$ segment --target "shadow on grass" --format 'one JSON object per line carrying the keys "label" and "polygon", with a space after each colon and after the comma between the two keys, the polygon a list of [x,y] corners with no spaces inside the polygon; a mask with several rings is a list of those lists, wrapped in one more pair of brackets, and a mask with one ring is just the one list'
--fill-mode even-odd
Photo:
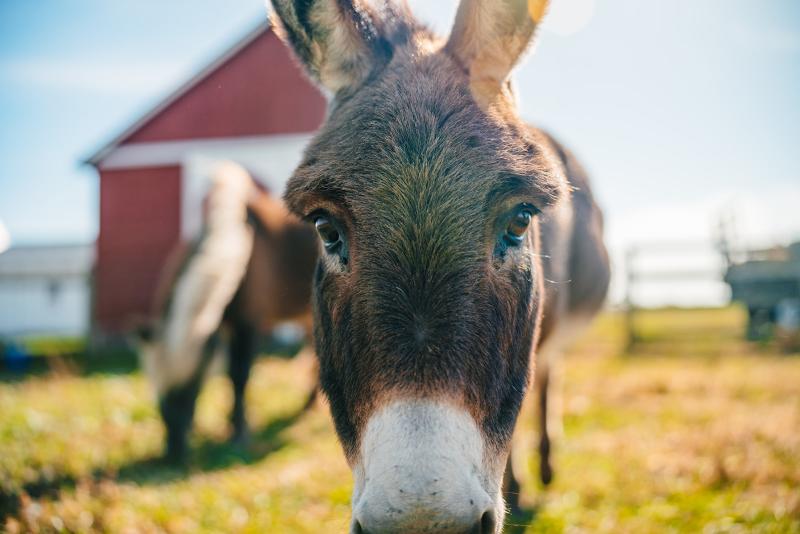
{"label": "shadow on grass", "polygon": [[282,448],[289,442],[281,433],[296,422],[307,410],[303,407],[295,412],[270,421],[266,426],[252,434],[247,445],[240,445],[228,442],[217,442],[206,439],[192,449],[187,464],[177,465],[169,463],[161,457],[144,458],[121,466],[118,470],[96,469],[92,473],[78,478],[68,474],[58,474],[54,476],[40,475],[38,479],[28,482],[16,489],[5,488],[0,483],[0,520],[19,514],[23,501],[29,497],[34,499],[45,498],[57,499],[61,491],[74,489],[80,482],[99,482],[104,480],[141,485],[156,485],[165,484],[185,478],[195,473],[222,470],[232,466],[254,464],[270,454]]}
{"label": "shadow on grass", "polygon": [[118,471],[116,479],[122,482],[131,482],[141,485],[155,485],[169,483],[199,472],[207,472],[225,469],[237,465],[248,465],[258,462],[268,455],[281,449],[289,442],[281,433],[294,424],[307,410],[302,409],[270,421],[265,427],[252,433],[246,445],[229,442],[220,442],[204,439],[199,445],[192,447],[188,461],[183,466],[170,463],[160,456],[141,459],[123,466]]}
{"label": "shadow on grass", "polygon": [[17,515],[26,496],[34,499],[45,498],[56,499],[62,488],[75,488],[77,481],[74,476],[68,475],[60,474],[53,476],[41,476],[36,480],[23,484],[21,489],[13,489],[5,488],[0,485],[0,528],[3,524],[3,520],[7,517]]}

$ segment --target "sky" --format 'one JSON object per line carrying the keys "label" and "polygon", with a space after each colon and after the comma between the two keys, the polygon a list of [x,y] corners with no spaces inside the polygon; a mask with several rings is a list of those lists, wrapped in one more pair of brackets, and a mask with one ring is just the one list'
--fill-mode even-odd
{"label": "sky", "polygon": [[[550,131],[577,154],[592,176],[594,188],[606,214],[607,238],[617,264],[628,246],[644,242],[709,240],[723,215],[742,246],[761,246],[800,238],[800,2],[793,0],[675,0],[670,2],[631,0],[555,0],[535,50],[515,74],[521,113],[527,120]],[[96,172],[80,162],[236,41],[267,16],[263,0],[122,1],[92,0],[0,0],[0,217],[13,243],[89,242],[97,235],[98,187]],[[441,34],[449,31],[456,0],[410,0],[415,13]]]}

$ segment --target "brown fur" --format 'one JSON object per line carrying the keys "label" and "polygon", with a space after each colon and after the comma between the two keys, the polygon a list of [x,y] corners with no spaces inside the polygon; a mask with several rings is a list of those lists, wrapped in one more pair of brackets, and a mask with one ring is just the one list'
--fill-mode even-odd
{"label": "brown fur", "polygon": [[[334,422],[348,459],[355,463],[366,421],[387,400],[406,397],[445,398],[468,408],[491,447],[505,456],[537,349],[567,316],[593,315],[602,303],[608,284],[608,261],[602,241],[602,220],[584,173],[573,157],[550,137],[520,121],[508,85],[508,74],[531,40],[536,24],[525,18],[524,0],[491,3],[497,10],[489,20],[484,3],[466,0],[459,10],[454,32],[446,46],[402,12],[394,12],[389,23],[375,22],[373,41],[389,45],[388,55],[375,56],[369,75],[352,77],[350,85],[337,85],[329,116],[288,185],[285,197],[292,211],[311,220],[321,215],[335,222],[344,240],[341,247],[323,254],[314,278],[315,341],[321,369],[321,384],[330,401]],[[301,32],[305,41],[326,43],[331,27],[299,24],[285,14],[325,4],[331,9],[331,0],[275,0],[275,7],[297,52],[317,82],[328,83],[292,35]],[[521,205],[533,206],[538,213],[521,246],[506,246],[502,237],[510,216]],[[358,46],[340,48],[337,63],[362,53]],[[361,3],[339,0],[343,15]]]}
{"label": "brown fur", "polygon": [[301,322],[309,328],[311,324],[310,307],[311,279],[318,255],[318,244],[313,231],[308,224],[289,213],[283,202],[263,192],[249,202],[248,209],[256,231],[251,258],[248,269],[229,316],[236,315],[258,327],[261,331],[268,332],[279,322],[292,320]]}
{"label": "brown fur", "polygon": [[[225,313],[226,321],[245,321],[267,334],[278,323],[286,321],[297,321],[307,326],[311,324],[310,304],[311,278],[318,255],[318,246],[316,236],[310,226],[289,212],[284,203],[267,192],[261,191],[248,201],[249,220],[255,231],[253,247],[246,274],[234,300]],[[180,242],[171,250],[160,273],[153,299],[153,318],[161,318],[169,306],[173,289],[186,264],[191,258],[194,247],[191,243]]]}

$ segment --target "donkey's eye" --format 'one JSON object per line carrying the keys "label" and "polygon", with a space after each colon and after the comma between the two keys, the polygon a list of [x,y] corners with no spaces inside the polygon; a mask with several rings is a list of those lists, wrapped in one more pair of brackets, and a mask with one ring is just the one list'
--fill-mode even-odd
{"label": "donkey's eye", "polygon": [[346,236],[342,230],[342,225],[331,216],[323,212],[310,216],[319,235],[325,250],[329,256],[338,259],[342,267],[346,267],[349,262],[349,256]]}
{"label": "donkey's eye", "polygon": [[329,218],[324,216],[319,216],[314,221],[315,226],[318,233],[319,234],[325,248],[331,251],[341,243],[341,236],[337,228]]}
{"label": "donkey's eye", "polygon": [[505,233],[505,240],[511,245],[517,245],[522,243],[525,234],[531,223],[534,213],[534,208],[526,206],[523,206],[516,211],[509,221]]}

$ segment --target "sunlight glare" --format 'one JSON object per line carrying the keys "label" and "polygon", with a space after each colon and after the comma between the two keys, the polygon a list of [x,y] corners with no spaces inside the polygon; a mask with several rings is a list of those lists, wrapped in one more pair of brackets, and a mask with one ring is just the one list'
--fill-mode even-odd
{"label": "sunlight glare", "polygon": [[545,30],[563,36],[570,36],[576,34],[587,26],[591,20],[595,10],[596,0],[552,0],[544,20],[543,26]]}

